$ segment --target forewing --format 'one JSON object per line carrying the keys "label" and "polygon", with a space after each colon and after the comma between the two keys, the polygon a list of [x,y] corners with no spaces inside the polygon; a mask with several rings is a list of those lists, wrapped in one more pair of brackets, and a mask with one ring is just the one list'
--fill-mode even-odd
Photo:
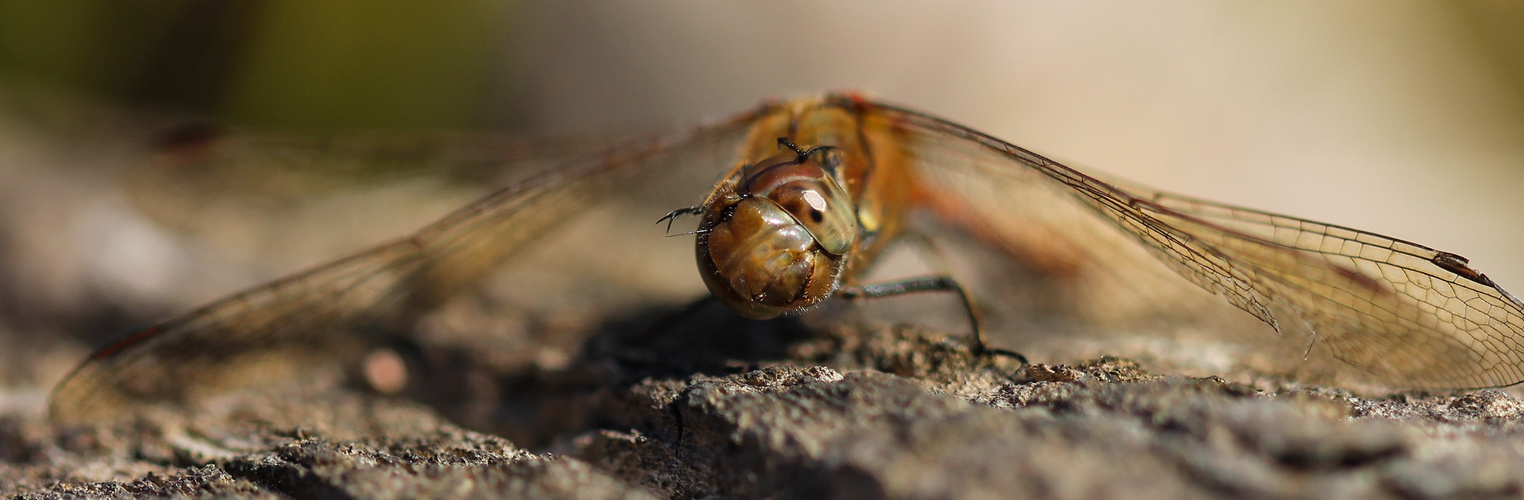
{"label": "forewing", "polygon": [[[1169,294],[1170,280],[1146,270],[1152,265],[1135,258],[1143,254],[1280,331],[1283,344],[1306,346],[1303,357],[1324,352],[1346,365],[1343,371],[1380,384],[1408,388],[1474,388],[1510,385],[1524,380],[1524,304],[1452,254],[1362,231],[1179,196],[1079,172],[1011,144],[945,120],[884,105],[873,112],[894,125],[920,159],[922,180],[942,197],[963,198],[968,205],[950,212],[968,227],[1052,274],[1074,273],[1074,267],[1100,266],[1123,287],[1086,306],[1094,313],[1129,307],[1128,297]],[[998,215],[1010,223],[979,217],[978,211],[1010,211]],[[1178,307],[1193,308],[1186,293]],[[978,199],[994,200],[980,207]]]}
{"label": "forewing", "polygon": [[[422,314],[501,265],[531,251],[541,237],[580,217],[660,196],[667,209],[696,203],[727,169],[752,120],[766,107],[687,131],[634,142],[524,178],[457,211],[407,237],[235,295],[123,338],[93,354],[55,389],[50,410],[55,419],[84,420],[110,418],[130,405],[168,401],[194,401],[232,389],[332,374],[361,353],[369,338],[407,328]],[[621,246],[635,247],[665,240],[659,228],[648,225],[660,212],[625,214],[643,220],[646,240],[620,241]]]}
{"label": "forewing", "polygon": [[529,176],[652,134],[607,134],[571,137],[528,138],[482,133],[300,133],[246,129],[232,130],[201,123],[190,123],[157,133],[144,153],[123,172],[121,186],[137,213],[219,255],[277,270],[351,251],[355,242],[379,242],[410,232],[451,209]]}

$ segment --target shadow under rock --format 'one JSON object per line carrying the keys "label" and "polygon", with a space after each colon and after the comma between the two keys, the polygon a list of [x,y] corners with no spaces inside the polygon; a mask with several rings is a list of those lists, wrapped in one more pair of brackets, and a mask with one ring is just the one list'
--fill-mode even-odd
{"label": "shadow under rock", "polygon": [[504,346],[470,345],[436,346],[407,341],[392,347],[408,361],[409,386],[401,395],[432,407],[456,424],[474,430],[501,436],[526,449],[540,449],[560,439],[601,427],[619,419],[604,414],[610,395],[648,379],[682,380],[697,375],[720,376],[753,370],[766,361],[791,359],[791,346],[821,336],[794,317],[755,321],[740,316],[709,297],[680,310],[648,310],[603,322],[569,362],[549,367],[532,361],[497,367],[481,353]]}

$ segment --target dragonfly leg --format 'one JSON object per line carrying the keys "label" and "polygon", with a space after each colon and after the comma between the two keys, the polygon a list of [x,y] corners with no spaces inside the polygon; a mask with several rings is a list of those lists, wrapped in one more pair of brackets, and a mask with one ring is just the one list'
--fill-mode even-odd
{"label": "dragonfly leg", "polygon": [[971,337],[974,352],[979,355],[995,355],[1008,357],[1018,360],[1024,367],[1029,364],[1027,358],[1021,353],[1004,349],[989,347],[984,338],[982,323],[972,301],[966,291],[951,277],[939,275],[908,278],[888,282],[841,288],[836,292],[837,296],[849,300],[889,297],[918,292],[952,292],[957,294],[970,320],[973,330]]}
{"label": "dragonfly leg", "polygon": [[696,215],[700,215],[704,213],[704,208],[700,206],[692,206],[677,209],[670,212],[659,219],[656,223],[660,225],[663,221],[667,223],[667,231],[670,232],[671,226],[676,219],[683,216]]}

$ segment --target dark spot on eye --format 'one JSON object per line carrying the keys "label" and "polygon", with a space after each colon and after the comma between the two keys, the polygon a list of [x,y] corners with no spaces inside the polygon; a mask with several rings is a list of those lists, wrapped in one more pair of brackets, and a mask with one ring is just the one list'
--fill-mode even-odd
{"label": "dark spot on eye", "polygon": [[823,218],[823,213],[818,210],[811,210],[810,215],[811,219],[816,223],[822,222]]}

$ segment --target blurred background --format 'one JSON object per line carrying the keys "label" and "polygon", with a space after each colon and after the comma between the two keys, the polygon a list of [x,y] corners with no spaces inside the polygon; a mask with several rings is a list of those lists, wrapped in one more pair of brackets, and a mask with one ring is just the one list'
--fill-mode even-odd
{"label": "blurred background", "polygon": [[1524,4],[1509,1],[1073,2],[582,2],[465,1],[444,3],[252,1],[64,0],[0,3],[0,346],[10,353],[40,353],[0,359],[0,411],[40,412],[46,388],[95,341],[256,282],[398,235],[443,213],[474,190],[462,188],[424,208],[346,233],[335,214],[307,216],[308,229],[269,229],[258,242],[275,261],[233,272],[229,260],[176,250],[186,242],[137,214],[120,193],[123,173],[158,129],[188,119],[210,120],[233,127],[315,134],[360,130],[421,131],[489,130],[537,136],[638,130],[738,112],[765,98],[850,88],[948,118],[1068,163],[1125,177],[1162,189],[1365,229],[1459,253],[1503,285],[1524,291],[1524,98]]}

